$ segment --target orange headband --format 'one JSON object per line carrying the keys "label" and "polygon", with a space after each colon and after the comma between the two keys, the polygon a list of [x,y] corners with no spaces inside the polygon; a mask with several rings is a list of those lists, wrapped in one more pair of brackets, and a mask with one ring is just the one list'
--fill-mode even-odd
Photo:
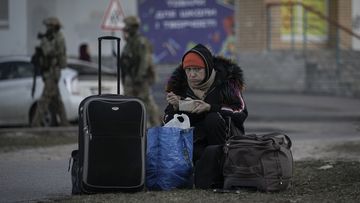
{"label": "orange headband", "polygon": [[200,55],[194,52],[187,53],[183,60],[183,66],[184,70],[186,68],[192,67],[205,68],[205,64],[204,61]]}

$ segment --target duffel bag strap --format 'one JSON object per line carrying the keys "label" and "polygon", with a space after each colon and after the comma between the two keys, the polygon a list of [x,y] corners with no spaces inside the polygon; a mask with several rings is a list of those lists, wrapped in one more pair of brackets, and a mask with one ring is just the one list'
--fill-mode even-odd
{"label": "duffel bag strap", "polygon": [[[235,138],[235,137],[239,138],[240,137],[244,137],[244,135],[238,127],[233,124],[231,116],[228,116],[227,119],[227,126],[225,140],[229,140]],[[219,115],[222,117],[220,114]]]}
{"label": "duffel bag strap", "polygon": [[271,139],[278,144],[282,144],[283,143],[279,143],[279,140],[275,138],[279,138],[282,139],[284,144],[286,145],[288,149],[290,149],[292,145],[292,142],[290,138],[286,134],[278,132],[274,132],[272,133],[261,135],[262,138],[267,138]]}
{"label": "duffel bag strap", "polygon": [[229,115],[228,119],[228,123],[226,136],[226,140],[229,140],[231,137],[231,118]]}

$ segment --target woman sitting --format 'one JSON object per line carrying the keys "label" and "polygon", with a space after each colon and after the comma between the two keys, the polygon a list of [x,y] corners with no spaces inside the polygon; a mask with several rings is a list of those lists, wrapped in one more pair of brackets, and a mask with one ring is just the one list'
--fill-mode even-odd
{"label": "woman sitting", "polygon": [[243,76],[241,68],[229,60],[219,57],[213,56],[209,50],[201,44],[199,44],[184,54],[181,64],[175,70],[168,81],[166,89],[167,93],[166,98],[168,105],[165,110],[165,114],[164,121],[167,122],[172,119],[174,114],[179,113],[184,113],[189,116],[191,125],[194,127],[194,148],[193,159],[194,163],[199,159],[206,146],[224,144],[227,131],[227,123],[229,116],[234,125],[244,134],[244,122],[248,114],[245,103],[242,96],[242,91],[244,87]]}

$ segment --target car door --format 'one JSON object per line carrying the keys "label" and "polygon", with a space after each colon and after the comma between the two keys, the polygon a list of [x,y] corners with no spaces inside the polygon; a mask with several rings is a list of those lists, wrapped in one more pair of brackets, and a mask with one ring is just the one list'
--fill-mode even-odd
{"label": "car door", "polygon": [[32,64],[28,62],[20,61],[13,61],[7,62],[0,63],[0,124],[28,124],[28,118],[29,110],[34,100],[31,96],[31,91],[33,80],[33,71],[34,69]]}

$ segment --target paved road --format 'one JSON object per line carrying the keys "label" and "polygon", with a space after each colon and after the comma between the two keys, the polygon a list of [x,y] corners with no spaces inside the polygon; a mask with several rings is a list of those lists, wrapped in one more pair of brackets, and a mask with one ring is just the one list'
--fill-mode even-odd
{"label": "paved road", "polygon": [[[248,133],[257,133],[279,131],[287,133],[292,139],[294,143],[293,151],[295,159],[305,158],[310,156],[315,157],[312,150],[319,148],[319,146],[328,143],[336,143],[346,140],[360,140],[360,99],[356,99],[326,96],[307,95],[301,94],[248,92],[245,92],[244,96],[249,110],[249,117],[245,124],[246,129]],[[67,196],[70,195],[71,188],[70,173],[67,172],[68,160],[71,151],[77,145],[68,145],[42,149],[36,149],[24,150],[16,152],[0,154],[0,202],[8,202],[25,201]],[[165,106],[163,90],[165,81],[170,72],[169,70],[162,70],[160,77],[164,79],[154,86],[155,93],[155,97],[158,102],[161,109]],[[35,131],[30,129],[0,129],[0,135],[18,132]],[[76,135],[77,127],[64,129],[64,132],[73,131]],[[57,133],[63,129],[56,128]]]}
{"label": "paved road", "polygon": [[[67,156],[56,159],[49,158],[45,159],[39,159],[39,153],[31,150],[25,150],[25,152],[33,156],[24,156],[29,159],[21,159],[22,154],[13,154],[9,155],[15,158],[11,160],[1,157],[5,154],[0,155],[0,163],[1,167],[0,178],[0,202],[16,202],[23,201],[27,202],[47,198],[63,197],[69,195],[71,192],[71,185],[69,173],[67,173]],[[60,149],[64,151],[64,148]]]}

